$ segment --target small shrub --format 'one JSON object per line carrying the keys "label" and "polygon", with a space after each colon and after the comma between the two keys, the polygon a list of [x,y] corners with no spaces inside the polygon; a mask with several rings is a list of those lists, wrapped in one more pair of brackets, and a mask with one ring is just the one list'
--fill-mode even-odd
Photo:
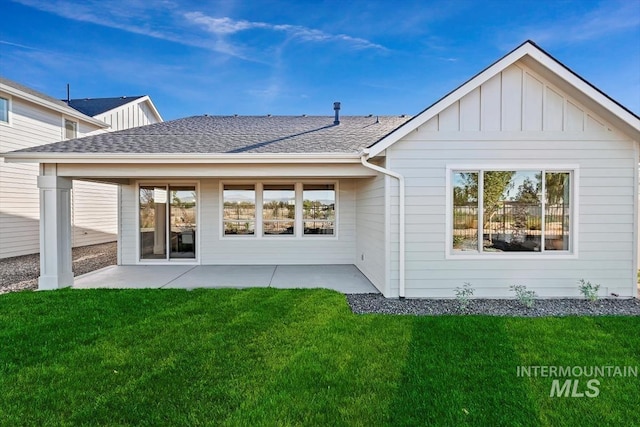
{"label": "small shrub", "polygon": [[593,284],[581,278],[578,282],[580,291],[586,298],[592,302],[596,301],[598,298],[598,291],[601,285],[597,284]]}
{"label": "small shrub", "polygon": [[532,307],[535,301],[537,294],[531,290],[527,290],[526,286],[522,285],[512,285],[510,288],[511,291],[515,292],[517,298],[525,307],[530,308]]}
{"label": "small shrub", "polygon": [[459,309],[463,311],[466,310],[469,304],[470,300],[474,293],[474,289],[473,289],[471,284],[467,282],[461,287],[456,287],[455,290],[456,299],[458,303]]}

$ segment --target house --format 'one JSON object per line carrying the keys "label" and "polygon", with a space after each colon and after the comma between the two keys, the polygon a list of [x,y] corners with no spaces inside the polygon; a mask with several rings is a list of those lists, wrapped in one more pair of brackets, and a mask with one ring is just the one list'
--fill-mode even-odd
{"label": "house", "polygon": [[525,285],[542,297],[578,297],[577,280],[583,279],[602,284],[601,297],[613,294],[628,297],[636,295],[638,220],[637,202],[640,119],[568,69],[529,40],[414,117],[340,116],[337,102],[334,117],[191,117],[118,132],[73,139],[5,154],[5,161],[40,163],[38,182],[47,215],[42,218],[43,264],[39,285],[42,290],[71,285],[69,220],[69,191],[71,179],[95,180],[119,185],[120,193],[118,264],[126,265],[195,264],[354,264],[386,297],[453,297],[455,288],[470,281],[479,297],[511,297],[510,285]]}
{"label": "house", "polygon": [[162,118],[149,96],[146,95],[142,96],[128,96],[104,98],[91,98],[69,99],[67,103],[69,106],[81,112],[86,115],[102,121],[108,124],[111,131],[115,131],[162,122]]}
{"label": "house", "polygon": [[[109,127],[103,122],[85,115],[69,107],[65,103],[5,78],[0,78],[0,151],[8,151],[31,147],[64,139],[71,139],[105,131]],[[39,166],[35,164],[0,163],[0,259],[39,252],[39,196],[36,179],[39,174]],[[90,233],[98,235],[109,234],[109,240],[114,241],[112,229],[105,229],[110,224],[104,224],[99,217],[94,217],[91,224],[86,228],[73,226],[74,237]],[[81,190],[74,194],[74,200],[83,198]]]}
{"label": "house", "polygon": [[[104,132],[111,130],[158,122],[162,120],[148,96],[129,98],[117,98],[109,103],[103,98],[94,100],[82,100],[78,102],[84,108],[72,108],[65,102],[51,97],[8,79],[0,78],[0,153]],[[5,258],[39,252],[39,192],[36,181],[40,170],[37,164],[0,163],[0,258]],[[76,181],[71,196],[72,247],[82,246],[113,241],[117,239],[117,187],[96,182]]]}

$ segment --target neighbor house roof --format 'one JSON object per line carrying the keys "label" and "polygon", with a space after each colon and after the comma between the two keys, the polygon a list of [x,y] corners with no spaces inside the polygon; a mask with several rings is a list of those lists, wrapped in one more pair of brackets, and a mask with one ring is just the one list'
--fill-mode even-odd
{"label": "neighbor house roof", "polygon": [[425,123],[475,89],[517,61],[522,61],[542,75],[562,86],[576,99],[584,103],[597,113],[607,119],[610,123],[636,140],[640,140],[640,118],[635,114],[594,86],[538,46],[533,41],[528,40],[463,84],[415,116],[409,121],[384,138],[374,143],[369,146],[369,156],[373,157],[382,153],[389,147]]}
{"label": "neighbor house roof", "polygon": [[151,154],[250,154],[266,153],[275,154],[340,153],[357,154],[363,148],[376,142],[410,119],[410,116],[342,116],[339,125],[334,125],[334,116],[204,116],[191,117],[50,144],[16,151],[10,157],[18,155],[23,158],[32,157],[24,154],[45,156],[59,153],[68,156],[87,154],[93,155],[116,154],[138,155]]}
{"label": "neighbor house roof", "polygon": [[136,100],[145,97],[143,96],[124,96],[120,97],[100,98],[89,98],[71,99],[68,104],[71,107],[89,116],[95,116],[129,103]]}
{"label": "neighbor house roof", "polygon": [[50,109],[74,118],[85,121],[102,128],[109,127],[105,123],[78,111],[70,107],[63,101],[59,100],[9,79],[0,76],[0,90],[13,96],[21,98]]}

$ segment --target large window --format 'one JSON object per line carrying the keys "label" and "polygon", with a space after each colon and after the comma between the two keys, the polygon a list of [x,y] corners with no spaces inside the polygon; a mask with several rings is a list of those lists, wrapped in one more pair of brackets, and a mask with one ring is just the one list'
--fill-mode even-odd
{"label": "large window", "polygon": [[570,250],[571,212],[571,171],[534,170],[460,170],[452,172],[452,248],[455,253],[484,252],[554,252]]}
{"label": "large window", "polygon": [[337,184],[333,183],[257,183],[232,183],[221,185],[223,210],[222,215],[223,236],[252,236],[257,238],[268,237],[304,237],[311,238],[315,236],[321,238],[336,236],[336,190]]}
{"label": "large window", "polygon": [[3,123],[8,124],[9,122],[9,100],[6,98],[0,97],[0,122]]}
{"label": "large window", "polygon": [[256,222],[256,194],[254,185],[224,185],[223,198],[224,210],[223,215],[224,235],[254,235]]}

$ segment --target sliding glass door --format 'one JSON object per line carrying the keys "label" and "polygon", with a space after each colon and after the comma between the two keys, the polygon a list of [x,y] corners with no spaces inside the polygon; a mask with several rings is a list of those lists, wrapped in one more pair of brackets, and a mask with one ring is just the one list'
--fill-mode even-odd
{"label": "sliding glass door", "polygon": [[192,185],[146,185],[139,188],[140,222],[140,260],[194,259],[196,255],[196,243],[197,207],[196,188]]}

